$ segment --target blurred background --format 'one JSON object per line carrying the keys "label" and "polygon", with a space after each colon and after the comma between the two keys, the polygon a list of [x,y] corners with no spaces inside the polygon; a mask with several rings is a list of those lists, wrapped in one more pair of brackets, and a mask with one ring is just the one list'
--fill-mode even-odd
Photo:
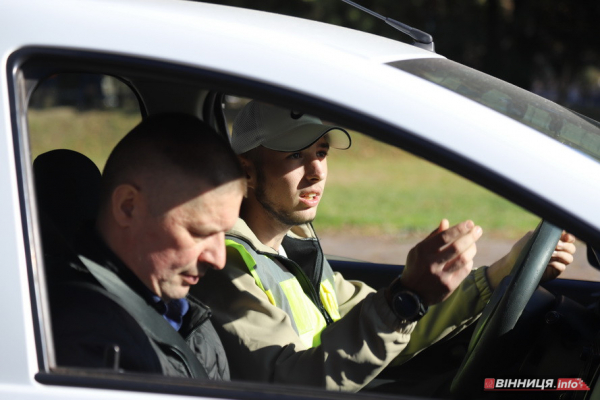
{"label": "blurred background", "polygon": [[[434,39],[436,51],[450,59],[482,71],[540,95],[596,119],[600,119],[600,38],[598,24],[600,17],[600,2],[596,0],[359,0],[355,2],[386,17],[394,19],[431,34]],[[410,42],[410,38],[390,27],[386,23],[339,0],[227,0],[206,2],[262,10],[317,20],[377,34],[401,41]]]}

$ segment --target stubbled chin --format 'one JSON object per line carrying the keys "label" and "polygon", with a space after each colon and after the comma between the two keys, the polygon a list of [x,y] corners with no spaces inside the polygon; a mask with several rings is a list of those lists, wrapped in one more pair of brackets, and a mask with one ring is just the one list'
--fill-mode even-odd
{"label": "stubbled chin", "polygon": [[298,222],[298,224],[308,223],[313,221],[315,219],[316,215],[316,207],[312,207],[307,209],[301,210],[296,213],[296,218],[295,218]]}

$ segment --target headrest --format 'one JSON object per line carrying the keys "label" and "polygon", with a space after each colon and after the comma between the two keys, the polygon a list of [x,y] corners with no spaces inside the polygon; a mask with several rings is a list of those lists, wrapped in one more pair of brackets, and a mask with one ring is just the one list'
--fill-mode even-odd
{"label": "headrest", "polygon": [[38,209],[47,216],[64,236],[71,241],[83,221],[94,219],[98,210],[101,174],[97,166],[87,157],[75,151],[63,149],[58,149],[47,152],[38,156],[33,163]]}

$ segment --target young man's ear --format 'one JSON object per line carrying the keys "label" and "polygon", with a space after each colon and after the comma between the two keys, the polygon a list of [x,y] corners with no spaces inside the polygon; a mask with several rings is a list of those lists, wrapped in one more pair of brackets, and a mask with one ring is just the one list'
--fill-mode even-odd
{"label": "young man's ear", "polygon": [[247,188],[250,189],[254,189],[256,182],[256,173],[255,168],[253,163],[248,156],[244,155],[239,155],[238,157],[245,174],[246,178]]}
{"label": "young man's ear", "polygon": [[122,227],[130,227],[136,214],[140,210],[142,200],[140,191],[134,186],[130,184],[120,184],[113,192],[111,198],[111,209],[112,215],[117,224]]}

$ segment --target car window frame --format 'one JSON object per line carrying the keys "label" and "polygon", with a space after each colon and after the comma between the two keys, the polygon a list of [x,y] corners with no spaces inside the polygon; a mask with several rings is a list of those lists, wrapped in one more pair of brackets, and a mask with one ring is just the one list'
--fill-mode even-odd
{"label": "car window frame", "polygon": [[[170,76],[169,80],[186,81],[190,79],[209,90],[231,93],[241,96],[301,107],[304,111],[330,121],[344,121],[344,125],[362,132],[369,132],[369,136],[414,154],[469,179],[517,204],[542,216],[557,214],[557,206],[509,180],[461,156],[410,132],[338,104],[271,84],[197,66],[145,58],[140,56],[116,54],[96,51],[45,47],[27,47],[15,51],[8,59],[7,72],[12,131],[22,223],[39,368],[34,380],[43,384],[90,387],[215,397],[255,398],[266,393],[279,395],[283,398],[298,398],[298,389],[276,385],[253,384],[246,382],[204,382],[200,385],[181,378],[155,377],[149,382],[146,375],[136,379],[136,374],[119,375],[108,371],[64,368],[55,367],[48,314],[49,307],[45,289],[45,280],[33,184],[27,123],[27,104],[37,80],[54,72],[80,72],[122,76],[132,73],[147,77]],[[600,247],[599,233],[597,229],[576,218],[566,210],[559,210],[563,215],[549,220],[555,224],[572,228],[573,233],[592,240]],[[334,393],[302,387],[303,394],[317,394],[322,398],[342,398]],[[350,394],[344,393],[343,398],[353,398]]]}

